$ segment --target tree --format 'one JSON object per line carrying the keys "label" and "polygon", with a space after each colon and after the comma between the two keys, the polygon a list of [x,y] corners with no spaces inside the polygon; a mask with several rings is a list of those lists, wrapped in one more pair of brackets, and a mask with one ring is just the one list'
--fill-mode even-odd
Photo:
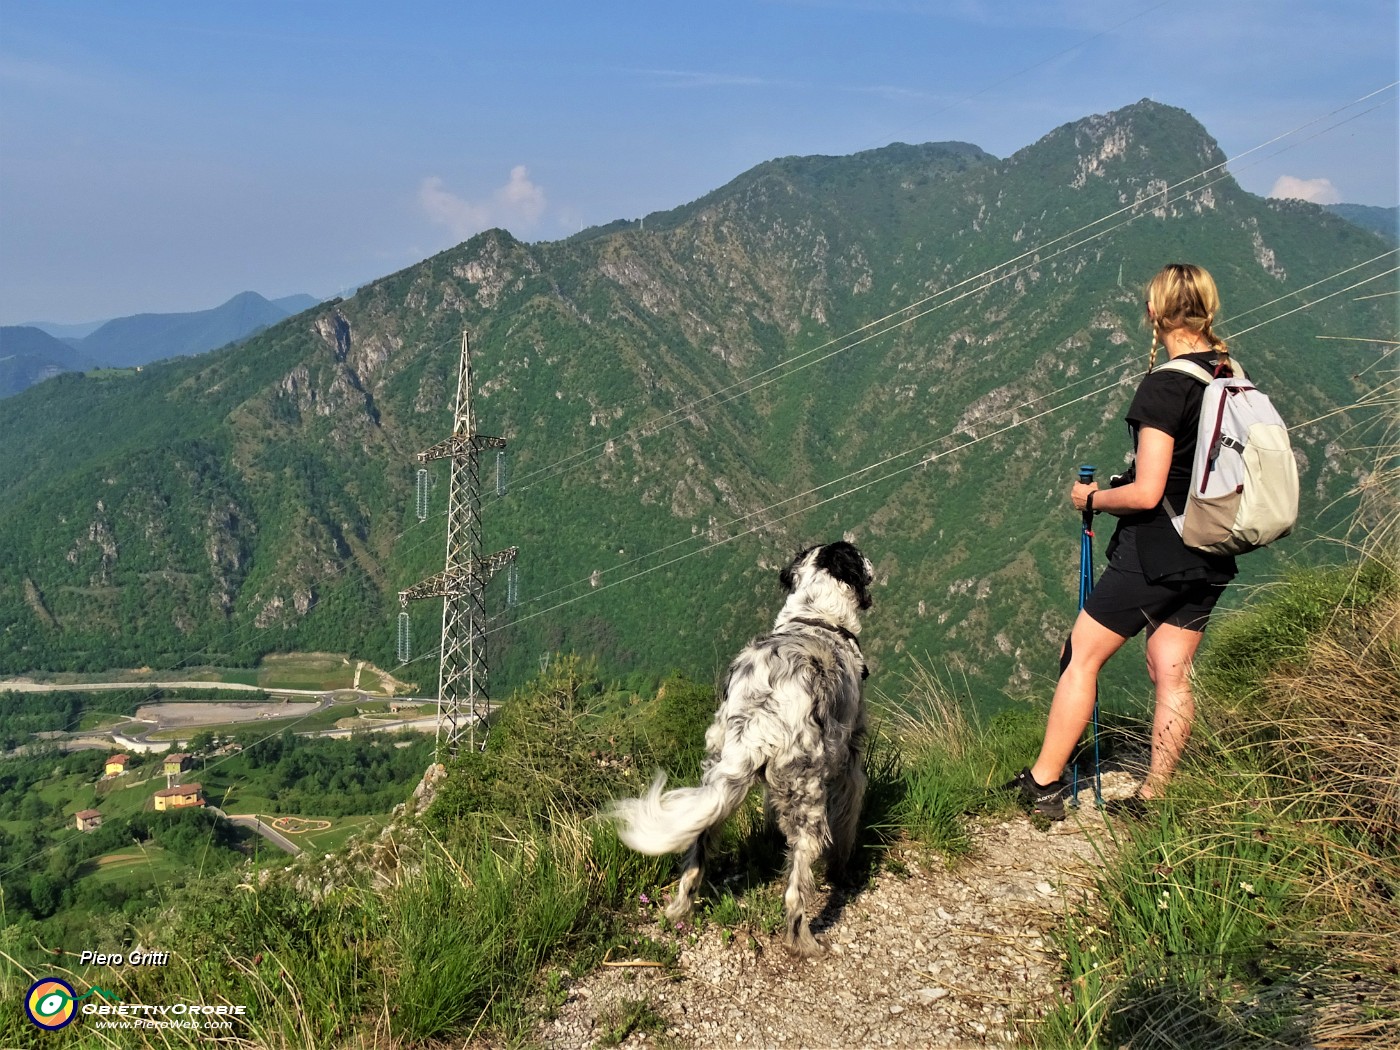
{"label": "tree", "polygon": [[47,873],[40,872],[31,876],[29,883],[29,895],[32,910],[36,917],[43,918],[53,914],[58,909],[62,899],[62,884]]}
{"label": "tree", "polygon": [[46,814],[48,808],[37,794],[30,793],[24,796],[20,803],[19,810],[20,819],[29,822],[41,821]]}

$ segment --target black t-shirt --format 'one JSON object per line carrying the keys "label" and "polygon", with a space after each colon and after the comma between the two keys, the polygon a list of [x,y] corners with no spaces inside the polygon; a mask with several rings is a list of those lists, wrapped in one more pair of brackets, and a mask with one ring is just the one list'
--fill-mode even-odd
{"label": "black t-shirt", "polygon": [[[1171,435],[1175,443],[1163,497],[1179,511],[1184,507],[1190,484],[1200,410],[1205,387],[1199,380],[1182,372],[1155,370],[1144,377],[1126,413],[1135,455],[1141,428],[1150,427]],[[1201,580],[1220,583],[1231,579],[1237,572],[1234,558],[1201,554],[1184,546],[1163,504],[1121,518],[1109,548],[1110,560],[1122,567],[1143,572],[1150,582]],[[1185,355],[1181,359],[1191,361],[1213,372],[1218,361],[1213,350]],[[1122,484],[1135,479],[1132,467],[1122,477]],[[1130,564],[1136,559],[1140,569]]]}

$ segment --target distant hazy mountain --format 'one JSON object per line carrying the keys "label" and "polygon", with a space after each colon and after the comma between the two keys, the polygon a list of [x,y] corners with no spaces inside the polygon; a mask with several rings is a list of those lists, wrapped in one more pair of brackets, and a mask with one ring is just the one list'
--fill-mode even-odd
{"label": "distant hazy mountain", "polygon": [[82,369],[86,364],[78,352],[67,343],[35,327],[19,326],[0,327],[0,397],[6,397],[61,372]]}
{"label": "distant hazy mountain", "polygon": [[300,313],[319,305],[321,300],[313,296],[305,294],[300,294],[272,300],[272,304],[285,310],[288,316]]}
{"label": "distant hazy mountain", "polygon": [[[39,329],[54,337],[74,345],[109,322],[111,317],[82,323],[65,323],[46,321],[22,321],[21,326]],[[287,317],[302,312],[319,304],[323,300],[307,294],[298,294],[271,300],[272,304],[282,309]]]}
{"label": "distant hazy mountain", "polygon": [[171,357],[202,353],[245,338],[307,307],[304,302],[314,305],[316,301],[307,296],[292,297],[296,305],[290,308],[270,301],[255,292],[242,292],[215,309],[186,313],[164,314],[142,314],[111,320],[75,344],[89,358],[117,367],[129,367]]}
{"label": "distant hazy mountain", "polygon": [[59,323],[44,321],[25,321],[19,327],[28,327],[38,329],[60,340],[71,341],[80,340],[100,328],[109,319],[103,319],[84,323]]}
{"label": "distant hazy mountain", "polygon": [[1355,225],[1379,234],[1393,245],[1400,244],[1400,208],[1394,207],[1387,208],[1355,204],[1342,203],[1326,206],[1326,210]]}
{"label": "distant hazy mountain", "polygon": [[[320,299],[303,293],[270,301],[255,292],[242,292],[215,309],[185,313],[161,314],[152,313],[79,324],[38,322],[1,329],[16,349],[0,350],[0,397],[9,396],[62,371],[95,367],[132,367],[167,358],[203,353],[249,337],[279,321],[319,305]],[[54,343],[66,352],[66,357],[54,350]]]}

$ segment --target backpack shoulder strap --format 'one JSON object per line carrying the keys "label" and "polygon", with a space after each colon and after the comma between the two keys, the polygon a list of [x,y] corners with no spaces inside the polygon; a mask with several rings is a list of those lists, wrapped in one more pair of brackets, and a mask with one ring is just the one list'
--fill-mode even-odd
{"label": "backpack shoulder strap", "polygon": [[[1183,358],[1178,358],[1165,362],[1153,371],[1174,371],[1189,375],[1208,385],[1216,378],[1212,371],[1192,361],[1188,361]],[[1241,378],[1245,377],[1245,371],[1236,358],[1232,354],[1228,359],[1231,371],[1223,377],[1227,378]]]}
{"label": "backpack shoulder strap", "polygon": [[1178,358],[1168,361],[1157,367],[1156,371],[1173,371],[1188,375],[1207,385],[1213,381],[1214,377],[1211,371],[1194,362]]}

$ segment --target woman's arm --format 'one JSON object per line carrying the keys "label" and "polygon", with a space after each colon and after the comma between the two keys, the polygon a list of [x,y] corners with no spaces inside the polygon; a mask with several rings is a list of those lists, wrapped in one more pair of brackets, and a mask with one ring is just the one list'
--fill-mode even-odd
{"label": "woman's arm", "polygon": [[1149,427],[1139,429],[1135,462],[1135,480],[1130,484],[1115,488],[1099,489],[1093,484],[1074,484],[1071,491],[1071,501],[1077,510],[1084,510],[1089,493],[1094,493],[1094,510],[1112,513],[1119,516],[1153,508],[1162,501],[1174,447],[1174,437],[1167,432]]}

